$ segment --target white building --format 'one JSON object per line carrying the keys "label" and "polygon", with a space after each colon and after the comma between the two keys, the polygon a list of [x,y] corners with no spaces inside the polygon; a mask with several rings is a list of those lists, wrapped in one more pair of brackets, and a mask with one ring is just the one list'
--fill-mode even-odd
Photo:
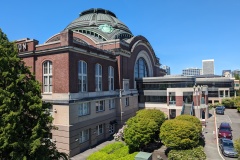
{"label": "white building", "polygon": [[201,75],[202,73],[202,69],[196,68],[187,68],[182,70],[182,75]]}
{"label": "white building", "polygon": [[214,71],[214,59],[210,59],[206,60],[202,60],[202,71],[203,75],[211,74],[215,74]]}

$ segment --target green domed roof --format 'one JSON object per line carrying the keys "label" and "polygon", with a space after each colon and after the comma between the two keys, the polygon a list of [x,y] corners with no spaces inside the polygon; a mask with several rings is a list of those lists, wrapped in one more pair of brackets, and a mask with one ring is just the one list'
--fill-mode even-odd
{"label": "green domed roof", "polygon": [[133,36],[131,32],[127,26],[117,18],[115,14],[113,12],[99,8],[95,9],[91,9],[84,11],[80,13],[79,17],[70,23],[64,30],[68,30],[67,29],[82,33],[87,35],[93,38],[98,41],[102,41],[114,39],[128,39],[132,37]]}

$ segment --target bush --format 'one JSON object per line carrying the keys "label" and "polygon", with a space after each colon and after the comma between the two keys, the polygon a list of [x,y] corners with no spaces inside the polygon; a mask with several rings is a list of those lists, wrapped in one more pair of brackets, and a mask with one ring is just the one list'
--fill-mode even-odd
{"label": "bush", "polygon": [[238,152],[238,156],[240,157],[240,138],[236,139],[234,142],[234,146],[237,152]]}
{"label": "bush", "polygon": [[116,143],[109,144],[100,150],[98,151],[104,152],[108,154],[115,152],[114,151],[119,149],[125,146],[122,142],[114,142]]}
{"label": "bush", "polygon": [[107,145],[103,148],[97,152],[96,152],[92,154],[88,157],[87,156],[87,160],[133,160],[136,155],[139,152],[135,152],[131,154],[129,154],[129,150],[128,146],[127,146],[122,142],[117,142]]}
{"label": "bush", "polygon": [[90,155],[87,159],[88,160],[111,160],[109,159],[113,160],[116,159],[115,155],[106,153],[104,152],[99,151],[97,152],[96,152]]}
{"label": "bush", "polygon": [[192,149],[186,150],[171,150],[168,154],[168,159],[173,160],[205,160],[206,158],[206,153],[205,155],[204,150],[202,146],[197,147]]}
{"label": "bush", "polygon": [[113,155],[115,156],[113,157],[119,158],[127,156],[129,154],[129,150],[128,146],[125,146],[121,148],[114,151]]}
{"label": "bush", "polygon": [[143,118],[135,116],[135,117],[130,118],[126,123],[127,123],[127,127],[124,131],[124,137],[125,143],[129,146],[130,152],[130,153],[141,150],[143,147],[149,143],[154,140],[155,134],[159,129],[159,128],[157,124],[154,120],[146,118]]}
{"label": "bush", "polygon": [[202,125],[200,121],[197,117],[190,115],[180,115],[175,118],[175,119],[179,120],[183,120],[191,122],[197,127],[199,134],[202,132]]}
{"label": "bush", "polygon": [[156,109],[141,109],[143,110],[139,110],[136,115],[136,117],[138,117],[144,119],[150,119],[156,122],[158,126],[159,127],[155,130],[155,134],[153,138],[152,136],[152,139],[157,140],[158,140],[159,136],[160,128],[163,123],[166,119],[166,118],[165,114],[161,111]]}
{"label": "bush", "polygon": [[160,127],[165,120],[166,118],[165,114],[161,111],[156,109],[141,109],[143,110],[139,110],[136,115],[138,117],[144,118],[151,119],[155,121],[159,127],[160,129]]}
{"label": "bush", "polygon": [[120,128],[117,134],[116,132],[113,136],[115,141],[124,141],[124,129],[128,126],[124,125],[123,126],[121,129]]}
{"label": "bush", "polygon": [[229,98],[224,99],[222,101],[222,105],[226,107],[227,108],[233,108],[234,106],[234,100]]}
{"label": "bush", "polygon": [[195,147],[199,144],[199,131],[197,127],[196,127],[194,123],[184,120],[180,120],[175,119],[171,120],[168,120],[163,123],[160,129],[161,130],[160,134],[160,138],[164,145],[172,149],[189,149]]}
{"label": "bush", "polygon": [[128,155],[124,157],[119,158],[118,160],[134,160],[136,155],[140,152],[135,152],[133,153]]}

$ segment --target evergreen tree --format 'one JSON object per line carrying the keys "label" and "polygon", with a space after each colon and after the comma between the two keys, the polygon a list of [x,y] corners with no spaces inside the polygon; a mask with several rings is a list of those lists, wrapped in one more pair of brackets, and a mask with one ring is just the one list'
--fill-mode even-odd
{"label": "evergreen tree", "polygon": [[48,139],[51,129],[55,128],[52,125],[52,117],[51,117],[48,109],[52,104],[42,102],[41,97],[40,84],[36,81],[35,77],[25,65],[18,56],[17,48],[14,43],[10,42],[5,34],[4,34],[0,28],[0,113],[1,117],[0,122],[0,159],[8,160],[12,159],[16,160],[21,159],[37,160],[58,159],[60,153],[56,149],[55,144]]}

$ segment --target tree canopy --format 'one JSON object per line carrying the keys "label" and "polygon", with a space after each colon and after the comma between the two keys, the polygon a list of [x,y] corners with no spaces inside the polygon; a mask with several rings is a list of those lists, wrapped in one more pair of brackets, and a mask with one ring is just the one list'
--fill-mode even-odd
{"label": "tree canopy", "polygon": [[194,127],[197,127],[199,134],[202,132],[202,125],[200,121],[197,117],[190,115],[180,115],[178,116],[174,119],[179,120],[183,120],[191,122],[196,126]]}
{"label": "tree canopy", "polygon": [[136,117],[136,116],[131,118],[126,122],[127,126],[124,130],[124,136],[125,142],[129,147],[130,153],[141,150],[142,148],[154,139],[156,129],[157,130],[159,130],[159,128],[157,124],[154,120],[150,119],[145,119],[140,117]]}
{"label": "tree canopy", "polygon": [[176,149],[177,150],[182,149],[182,150],[186,149],[190,149],[197,146],[199,143],[199,132],[197,128],[194,123],[184,120],[180,120],[174,119],[172,120],[168,120],[163,123],[160,129],[161,130],[160,134],[160,138],[164,145],[172,149]]}
{"label": "tree canopy", "polygon": [[48,111],[48,108],[52,105],[47,103],[42,102],[41,97],[40,84],[36,81],[35,77],[25,65],[18,56],[17,48],[13,42],[9,42],[8,37],[0,30],[0,113],[1,117],[0,122],[0,159],[29,159],[33,160],[38,159],[44,160],[45,159],[57,159],[59,153],[56,149],[55,145],[48,137],[53,126],[51,125],[53,120]]}

